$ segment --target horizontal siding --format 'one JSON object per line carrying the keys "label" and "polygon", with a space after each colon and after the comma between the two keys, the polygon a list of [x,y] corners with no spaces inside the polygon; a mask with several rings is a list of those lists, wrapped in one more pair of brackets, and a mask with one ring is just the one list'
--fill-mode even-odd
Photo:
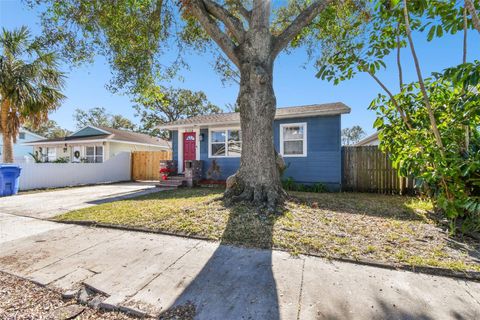
{"label": "horizontal siding", "polygon": [[104,135],[105,133],[105,132],[97,130],[97,129],[89,127],[86,127],[72,135],[70,136],[73,137],[87,136],[100,135]]}
{"label": "horizontal siding", "polygon": [[178,131],[176,130],[172,130],[171,132],[170,130],[170,135],[172,143],[173,160],[178,161]]}
{"label": "horizontal siding", "polygon": [[[289,167],[286,171],[283,178],[291,177],[299,183],[311,184],[319,182],[323,183],[332,189],[339,189],[341,181],[341,144],[340,139],[341,117],[337,116],[298,118],[292,119],[276,120],[274,123],[274,141],[276,150],[280,151],[280,124],[306,122],[307,124],[307,157],[286,157],[285,161]],[[200,143],[200,159],[203,160],[203,170],[205,177],[208,170],[211,166],[214,159],[220,167],[221,179],[225,179],[232,174],[238,169],[240,162],[240,158],[208,158],[208,129],[202,129],[201,132],[205,138]],[[173,158],[178,160],[178,142],[176,131],[174,131],[172,140],[173,150]]]}

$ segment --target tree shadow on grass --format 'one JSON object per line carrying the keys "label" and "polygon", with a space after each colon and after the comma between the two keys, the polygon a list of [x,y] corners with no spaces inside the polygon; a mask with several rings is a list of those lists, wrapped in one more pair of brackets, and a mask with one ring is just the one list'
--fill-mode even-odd
{"label": "tree shadow on grass", "polygon": [[[255,214],[254,208],[241,204],[230,208],[230,215],[219,246],[200,271],[176,300],[170,309],[163,313],[160,319],[170,319],[166,315],[178,308],[192,303],[195,307],[195,319],[221,320],[226,319],[280,319],[279,308],[276,283],[272,271],[272,263],[273,229],[275,217]],[[254,245],[268,250],[254,250],[242,247],[235,247],[230,244],[240,244],[245,246]]]}

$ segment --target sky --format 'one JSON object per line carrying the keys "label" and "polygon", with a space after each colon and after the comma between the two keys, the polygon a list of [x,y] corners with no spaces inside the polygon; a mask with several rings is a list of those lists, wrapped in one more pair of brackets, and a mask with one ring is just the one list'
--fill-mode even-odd
{"label": "sky", "polygon": [[[372,126],[375,119],[375,112],[368,109],[369,104],[382,90],[368,75],[360,74],[353,79],[335,86],[331,83],[317,79],[312,65],[305,65],[307,57],[304,51],[298,50],[288,55],[282,53],[277,59],[274,70],[274,87],[278,107],[282,107],[341,101],[351,108],[351,113],[342,117],[342,128],[360,125],[369,135],[375,131]],[[74,69],[64,66],[63,70],[67,72],[68,77],[64,93],[67,97],[60,108],[49,116],[62,127],[74,131],[75,127],[73,115],[76,108],[87,109],[95,107],[105,107],[109,113],[123,115],[138,124],[130,97],[125,95],[113,94],[107,90],[105,86],[111,78],[111,70],[103,57],[98,56],[94,62]],[[219,76],[214,72],[209,54],[201,55],[192,54],[185,57],[191,68],[183,72],[183,82],[175,81],[171,83],[172,87],[204,91],[211,102],[225,109],[226,104],[233,104],[238,96],[238,85],[223,85]],[[423,34],[415,34],[414,40],[424,76],[428,76],[431,72],[438,71],[461,62],[462,52],[462,35],[448,36],[428,43]],[[26,24],[34,34],[39,34],[41,30],[37,12],[27,7],[19,0],[0,0],[0,27],[11,30]],[[387,69],[377,74],[392,89],[398,88],[398,75],[393,55],[387,58]],[[404,49],[402,62],[405,82],[417,80],[410,52]],[[469,34],[469,61],[478,56],[480,49],[479,34],[472,31]]]}

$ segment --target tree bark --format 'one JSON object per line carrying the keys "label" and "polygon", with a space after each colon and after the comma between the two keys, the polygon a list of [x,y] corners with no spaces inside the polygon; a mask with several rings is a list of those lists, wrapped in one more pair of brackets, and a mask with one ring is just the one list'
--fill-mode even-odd
{"label": "tree bark", "polygon": [[14,158],[13,157],[13,140],[8,124],[8,116],[9,112],[8,101],[4,100],[2,103],[1,108],[0,117],[2,132],[3,147],[2,160],[3,163],[13,163]]}
{"label": "tree bark", "polygon": [[472,19],[472,23],[475,29],[480,33],[480,22],[474,3],[470,0],[465,0],[465,6],[468,10],[470,14]]}
{"label": "tree bark", "polygon": [[411,33],[407,3],[407,0],[403,0],[404,9],[403,7],[405,22],[406,32],[410,47],[418,79],[419,84],[422,94],[425,105],[427,109],[432,129],[437,145],[442,156],[445,156],[444,146],[441,137],[435,118],[433,109],[430,102],[425,86],[422,75],[419,62],[414,45]]}
{"label": "tree bark", "polygon": [[229,201],[252,201],[259,205],[265,205],[269,211],[275,211],[284,199],[285,193],[282,188],[280,177],[276,162],[276,153],[273,138],[273,126],[276,108],[276,100],[273,88],[273,68],[274,58],[272,54],[273,39],[268,29],[268,23],[261,23],[258,19],[267,22],[269,18],[258,17],[257,21],[252,16],[252,24],[256,24],[255,28],[246,33],[245,41],[239,51],[240,70],[241,76],[240,89],[237,101],[240,111],[242,138],[242,151],[239,171],[235,175],[235,185],[227,190],[226,197]]}

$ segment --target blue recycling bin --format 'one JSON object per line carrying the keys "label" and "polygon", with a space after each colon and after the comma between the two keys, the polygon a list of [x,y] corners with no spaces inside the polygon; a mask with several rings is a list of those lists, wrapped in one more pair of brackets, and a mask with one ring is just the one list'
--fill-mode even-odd
{"label": "blue recycling bin", "polygon": [[18,193],[19,187],[19,180],[21,169],[21,167],[17,165],[4,164],[0,164],[0,196],[10,196]]}

